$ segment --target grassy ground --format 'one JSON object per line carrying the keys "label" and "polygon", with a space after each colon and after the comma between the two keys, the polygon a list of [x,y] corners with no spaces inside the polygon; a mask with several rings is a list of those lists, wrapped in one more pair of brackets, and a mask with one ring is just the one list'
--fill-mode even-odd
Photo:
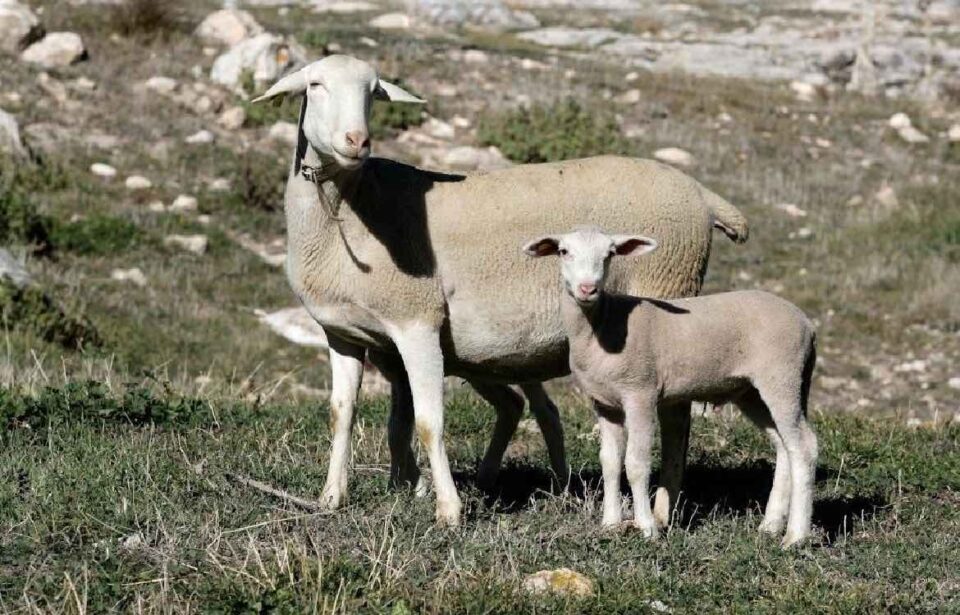
{"label": "grassy ground", "polygon": [[[589,410],[571,398],[563,406],[566,439],[578,478],[574,494],[551,494],[540,434],[523,432],[501,480],[501,493],[483,494],[474,487],[474,473],[493,414],[466,395],[455,394],[448,405],[448,441],[457,480],[466,502],[465,524],[457,530],[440,529],[432,524],[432,502],[386,488],[385,401],[369,399],[360,406],[349,504],[335,513],[309,513],[228,480],[227,472],[259,479],[309,498],[320,493],[328,450],[327,408],[308,405],[255,406],[211,400],[176,400],[137,389],[112,396],[99,386],[73,386],[26,399],[8,393],[1,401],[7,423],[0,444],[0,610],[99,612],[107,610],[237,612],[644,612],[656,601],[673,610],[873,612],[887,610],[948,612],[960,608],[960,585],[955,556],[960,543],[960,428],[956,424],[916,429],[860,417],[819,414],[814,418],[821,446],[815,505],[816,537],[809,546],[787,552],[755,531],[772,475],[771,454],[762,435],[741,418],[721,413],[694,421],[689,477],[680,517],[667,534],[652,543],[633,533],[610,533],[599,529],[598,453]],[[560,565],[576,569],[596,581],[596,596],[587,599],[529,596],[520,589],[524,575]]]}

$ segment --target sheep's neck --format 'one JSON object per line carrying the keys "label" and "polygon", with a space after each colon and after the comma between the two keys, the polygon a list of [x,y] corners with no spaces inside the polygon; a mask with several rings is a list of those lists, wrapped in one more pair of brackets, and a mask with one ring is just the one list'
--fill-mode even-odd
{"label": "sheep's neck", "polygon": [[339,166],[333,158],[320,155],[311,146],[299,162],[300,172],[303,177],[316,185],[318,199],[320,203],[320,210],[318,214],[322,223],[328,223],[342,222],[341,211],[341,205],[351,200],[356,195],[362,174],[362,167],[355,170],[346,170]]}

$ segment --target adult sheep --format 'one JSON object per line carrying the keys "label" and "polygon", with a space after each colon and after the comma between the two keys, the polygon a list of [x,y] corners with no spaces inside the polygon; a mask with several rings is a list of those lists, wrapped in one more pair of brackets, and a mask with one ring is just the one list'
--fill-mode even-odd
{"label": "adult sheep", "polygon": [[[680,171],[652,161],[609,156],[519,167],[469,177],[429,172],[389,160],[370,158],[369,113],[373,99],[418,103],[424,101],[381,79],[368,63],[339,54],[321,59],[281,79],[256,101],[303,94],[298,130],[299,138],[285,193],[288,242],[287,274],[293,290],[329,336],[333,385],[331,395],[332,452],[322,500],[335,508],[345,495],[353,413],[367,349],[392,382],[394,397],[388,429],[393,483],[417,483],[418,473],[410,444],[414,422],[432,471],[438,521],[457,525],[461,506],[443,444],[443,375],[464,376],[498,411],[496,431],[481,469],[495,472],[523,406],[508,384],[521,384],[542,427],[556,473],[566,476],[559,419],[540,382],[568,373],[566,340],[557,308],[560,289],[553,268],[523,257],[516,248],[530,236],[588,223],[611,230],[654,235],[663,247],[640,266],[620,262],[610,273],[609,288],[616,292],[658,297],[694,296],[700,289],[711,246],[711,228],[718,227],[737,242],[747,239],[747,223],[737,209]],[[663,415],[664,471],[655,507],[663,524],[678,492],[686,450],[690,410]]]}

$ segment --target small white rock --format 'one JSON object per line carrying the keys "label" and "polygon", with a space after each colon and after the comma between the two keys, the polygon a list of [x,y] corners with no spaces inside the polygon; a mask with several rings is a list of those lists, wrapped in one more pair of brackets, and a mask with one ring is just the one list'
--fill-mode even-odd
{"label": "small white rock", "polygon": [[107,179],[114,178],[117,174],[117,170],[113,167],[104,163],[93,163],[90,168],[90,171],[95,175]]}
{"label": "small white rock", "polygon": [[230,190],[231,186],[230,181],[226,178],[214,178],[209,184],[208,189],[213,192],[226,192]]}
{"label": "small white rock", "polygon": [[636,104],[640,102],[642,97],[641,91],[639,89],[633,88],[615,97],[614,102],[625,104]]}
{"label": "small white rock", "polygon": [[368,25],[375,28],[386,29],[408,29],[412,26],[412,21],[410,17],[403,13],[396,12],[381,15],[369,21]]}
{"label": "small white rock", "polygon": [[907,142],[907,143],[916,144],[928,143],[930,141],[929,137],[921,132],[913,126],[907,126],[896,130],[901,139]]}
{"label": "small white rock", "polygon": [[960,376],[956,376],[958,377],[953,377],[948,380],[947,385],[950,388],[956,390],[960,390]]}
{"label": "small white rock", "polygon": [[215,138],[214,134],[206,129],[203,129],[189,136],[184,139],[185,143],[194,145],[201,144],[209,144],[214,142]]}
{"label": "small white rock", "polygon": [[489,61],[489,54],[481,50],[475,49],[469,49],[464,52],[462,58],[463,61],[470,64],[487,64]]}
{"label": "small white rock", "polygon": [[163,242],[165,246],[177,248],[199,255],[205,253],[208,247],[208,238],[204,235],[197,234],[195,235],[170,235],[164,238]]}
{"label": "small white rock", "polygon": [[190,195],[182,194],[177,196],[169,208],[169,211],[182,213],[196,211],[198,208],[198,199]]}
{"label": "small white rock", "polygon": [[896,192],[892,186],[888,184],[884,184],[874,196],[875,201],[882,206],[890,209],[897,208],[899,204],[898,198]]}
{"label": "small white rock", "polygon": [[21,53],[20,57],[23,61],[38,64],[46,68],[53,68],[69,66],[86,58],[86,51],[80,35],[70,32],[52,32],[39,41],[29,46]]}
{"label": "small white rock", "polygon": [[690,153],[682,149],[674,147],[669,147],[656,150],[653,155],[656,160],[670,164],[683,167],[692,167],[695,163],[695,159]]}
{"label": "small white rock", "polygon": [[811,102],[815,99],[817,91],[815,85],[802,81],[792,81],[790,84],[790,88],[794,93],[796,99],[801,102]]}
{"label": "small white rock", "polygon": [[124,269],[114,269],[111,273],[111,279],[115,281],[124,282],[130,282],[140,287],[145,287],[147,284],[147,280],[145,275],[140,269],[135,267],[136,268]]}
{"label": "small white rock", "polygon": [[788,203],[775,204],[775,208],[780,210],[787,214],[788,216],[798,218],[807,216],[807,212],[794,204]]}
{"label": "small white rock", "polygon": [[284,121],[279,121],[270,127],[268,133],[268,137],[272,140],[280,142],[289,145],[296,145],[298,141],[299,132],[296,124]]}
{"label": "small white rock", "polygon": [[629,83],[635,81],[640,78],[639,77],[639,73],[637,72],[629,72],[625,77],[625,81]]}
{"label": "small white rock", "polygon": [[125,181],[125,185],[128,190],[135,191],[150,189],[153,185],[149,179],[145,177],[137,175],[127,177]]}
{"label": "small white rock", "polygon": [[238,106],[234,106],[223,111],[217,120],[217,123],[224,128],[228,130],[237,130],[241,128],[246,120],[246,113],[243,107]]}
{"label": "small white rock", "polygon": [[212,220],[211,216],[208,214],[200,214],[196,219],[198,223],[206,226],[210,224]]}
{"label": "small white rock", "polygon": [[947,135],[949,142],[954,143],[960,143],[960,123],[954,124],[949,128]]}
{"label": "small white rock", "polygon": [[455,129],[451,124],[435,118],[429,118],[421,127],[421,129],[430,136],[437,139],[448,140],[452,140],[455,135]]}
{"label": "small white rock", "polygon": [[912,122],[908,115],[902,112],[898,112],[889,118],[888,123],[891,128],[898,130],[912,126]]}
{"label": "small white rock", "polygon": [[178,83],[175,79],[163,76],[155,76],[148,79],[142,83],[143,89],[149,91],[165,95],[170,95],[176,90]]}

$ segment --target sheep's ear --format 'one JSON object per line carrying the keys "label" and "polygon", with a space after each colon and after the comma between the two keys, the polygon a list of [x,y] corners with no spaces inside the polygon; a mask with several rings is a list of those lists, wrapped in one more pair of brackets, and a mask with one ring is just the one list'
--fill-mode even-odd
{"label": "sheep's ear", "polygon": [[613,250],[615,254],[623,256],[628,255],[639,256],[651,252],[657,248],[658,244],[654,239],[643,236],[636,236],[618,235],[613,237],[614,245]]}
{"label": "sheep's ear", "polygon": [[557,254],[559,250],[559,240],[554,237],[545,237],[531,241],[523,246],[523,252],[529,256],[534,257],[543,257]]}
{"label": "sheep's ear", "polygon": [[426,101],[415,96],[402,88],[384,80],[380,79],[374,93],[374,99],[393,102],[402,102],[418,104],[425,104]]}
{"label": "sheep's ear", "polygon": [[306,76],[303,68],[282,78],[271,87],[262,95],[252,100],[253,104],[269,100],[286,95],[303,93],[306,89],[307,83]]}

